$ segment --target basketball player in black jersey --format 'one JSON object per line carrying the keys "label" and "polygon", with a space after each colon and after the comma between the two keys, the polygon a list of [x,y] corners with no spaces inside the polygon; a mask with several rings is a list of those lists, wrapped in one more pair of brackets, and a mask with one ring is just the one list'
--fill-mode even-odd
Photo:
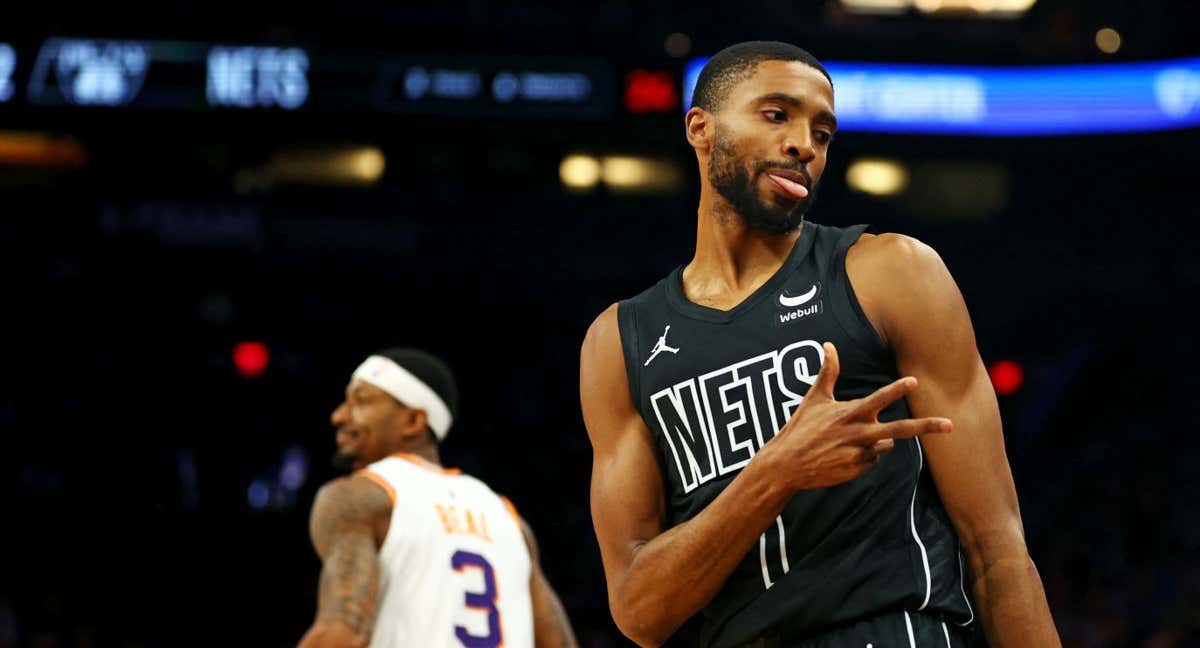
{"label": "basketball player in black jersey", "polygon": [[696,249],[692,261],[637,297],[612,305],[593,323],[581,348],[582,409],[594,451],[591,506],[607,578],[611,612],[621,631],[641,645],[660,645],[693,615],[703,614],[702,646],[964,647],[982,633],[993,648],[1060,645],[1035,566],[1027,553],[996,402],[959,289],[935,251],[910,237],[817,225],[803,218],[813,201],[836,125],[833,85],[821,64],[807,52],[783,43],[750,42],[720,51],[702,70],[684,128],[702,171]]}

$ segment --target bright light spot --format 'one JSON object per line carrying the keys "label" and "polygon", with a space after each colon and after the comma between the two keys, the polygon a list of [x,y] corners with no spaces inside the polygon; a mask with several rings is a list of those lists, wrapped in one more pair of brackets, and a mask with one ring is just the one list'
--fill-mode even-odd
{"label": "bright light spot", "polygon": [[283,460],[279,474],[279,482],[284,489],[295,491],[302,487],[306,480],[308,471],[308,460],[307,453],[301,448],[294,446],[287,449],[284,453]]}
{"label": "bright light spot", "polygon": [[256,378],[262,375],[268,367],[270,356],[269,348],[261,342],[240,342],[233,348],[233,359],[237,373],[246,378]]}
{"label": "bright light spot", "polygon": [[664,43],[664,48],[667,54],[678,59],[685,56],[692,50],[692,42],[689,36],[682,33],[677,32],[668,35]]}
{"label": "bright light spot", "polygon": [[679,95],[671,72],[664,70],[635,69],[626,75],[623,103],[627,110],[634,113],[655,112],[671,112],[679,103]]}
{"label": "bright light spot", "polygon": [[846,177],[848,185],[855,190],[874,195],[884,196],[897,194],[905,189],[908,185],[909,177],[907,170],[903,165],[896,161],[884,159],[863,158],[854,161],[848,168]]}
{"label": "bright light spot", "polygon": [[998,11],[1013,12],[1027,12],[1036,2],[1036,0],[996,0],[995,4]]}
{"label": "bright light spot", "polygon": [[598,158],[592,156],[575,154],[565,157],[559,168],[561,181],[567,188],[578,191],[589,190],[601,182],[612,191],[627,193],[667,193],[677,190],[683,182],[683,174],[676,164],[668,160],[626,155],[615,155]]}
{"label": "bright light spot", "polygon": [[670,161],[660,159],[632,156],[606,156],[602,161],[602,179],[609,188],[618,192],[668,193],[677,190],[682,183],[682,174],[678,166]]}
{"label": "bright light spot", "polygon": [[910,3],[910,0],[842,0],[842,4],[845,5],[848,10],[859,13],[876,14],[896,14],[901,13],[906,10]]}
{"label": "bright light spot", "polygon": [[645,183],[651,175],[650,164],[644,159],[628,156],[610,156],[604,158],[602,165],[602,176],[606,184],[615,187],[630,187],[639,186]]}
{"label": "bright light spot", "polygon": [[1015,394],[1023,384],[1024,376],[1023,368],[1017,362],[1006,360],[994,362],[989,369],[990,378],[998,395],[1005,396]]}
{"label": "bright light spot", "polygon": [[279,183],[361,186],[375,184],[382,176],[386,166],[385,154],[378,148],[371,146],[345,147],[305,150],[288,150],[275,154],[262,169],[255,169],[245,178],[238,178],[245,184],[252,185],[256,182],[268,185]]}
{"label": "bright light spot", "polygon": [[952,13],[973,12],[986,17],[1010,18],[1018,16],[1028,11],[1037,0],[842,0],[842,4],[850,11],[871,14],[901,14],[911,8],[929,14],[944,12]]}
{"label": "bright light spot", "polygon": [[1095,36],[1095,42],[1099,50],[1107,54],[1114,54],[1120,49],[1122,42],[1120,34],[1114,29],[1106,27],[1098,30]]}
{"label": "bright light spot", "polygon": [[254,480],[249,485],[247,492],[247,502],[251,509],[257,510],[261,510],[267,507],[270,499],[270,487],[264,480]]}
{"label": "bright light spot", "polygon": [[1171,67],[1157,74],[1154,83],[1154,90],[1159,107],[1166,115],[1177,119],[1186,118],[1200,102],[1200,75],[1186,68],[1178,67]]}
{"label": "bright light spot", "polygon": [[364,181],[370,183],[377,181],[383,174],[386,164],[386,160],[382,151],[372,146],[355,151],[350,154],[349,164],[354,174]]}
{"label": "bright light spot", "polygon": [[559,172],[562,183],[569,188],[579,190],[591,189],[599,182],[601,175],[601,166],[599,161],[591,155],[568,155],[560,165]]}
{"label": "bright light spot", "polygon": [[0,164],[38,166],[78,167],[84,165],[87,159],[87,153],[82,144],[71,137],[45,133],[29,132],[0,131]]}

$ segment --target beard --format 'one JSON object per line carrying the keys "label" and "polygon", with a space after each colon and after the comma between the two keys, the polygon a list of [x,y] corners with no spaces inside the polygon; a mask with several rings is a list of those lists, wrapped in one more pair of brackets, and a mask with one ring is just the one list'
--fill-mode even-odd
{"label": "beard", "polygon": [[335,451],[331,458],[331,464],[335,471],[342,473],[348,473],[354,471],[354,465],[358,458],[358,454],[353,454],[343,453],[339,451]]}
{"label": "beard", "polygon": [[[708,166],[709,179],[716,190],[732,207],[751,230],[778,235],[793,231],[803,223],[805,215],[815,200],[818,187],[801,163],[760,161],[753,164],[753,169],[748,169],[738,155],[733,143],[723,138],[718,132]],[[755,180],[763,173],[772,168],[793,170],[804,174],[809,195],[802,199],[774,196],[766,202],[762,199]]]}

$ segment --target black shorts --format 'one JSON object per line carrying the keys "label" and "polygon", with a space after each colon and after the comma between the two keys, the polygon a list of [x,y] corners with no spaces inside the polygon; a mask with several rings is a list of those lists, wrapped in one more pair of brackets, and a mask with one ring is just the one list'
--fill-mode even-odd
{"label": "black shorts", "polygon": [[841,626],[811,637],[795,639],[767,636],[746,644],[744,648],[982,648],[985,644],[979,639],[975,630],[976,623],[966,630],[949,621],[943,621],[938,617],[915,612],[898,612],[880,615]]}

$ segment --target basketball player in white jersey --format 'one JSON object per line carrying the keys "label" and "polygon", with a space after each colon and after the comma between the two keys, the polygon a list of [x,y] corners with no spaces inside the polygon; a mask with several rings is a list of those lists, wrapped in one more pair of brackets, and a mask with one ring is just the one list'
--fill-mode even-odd
{"label": "basketball player in white jersey", "polygon": [[335,463],[356,472],[323,485],[315,499],[309,525],[313,544],[322,561],[316,621],[300,642],[300,648],[348,647],[397,648],[401,646],[491,648],[520,648],[576,645],[565,611],[539,567],[534,536],[508,500],[496,494],[481,481],[440,465],[437,445],[446,436],[457,412],[457,391],[450,370],[434,356],[412,349],[393,349],[368,357],[357,369],[330,421],[337,429]]}

